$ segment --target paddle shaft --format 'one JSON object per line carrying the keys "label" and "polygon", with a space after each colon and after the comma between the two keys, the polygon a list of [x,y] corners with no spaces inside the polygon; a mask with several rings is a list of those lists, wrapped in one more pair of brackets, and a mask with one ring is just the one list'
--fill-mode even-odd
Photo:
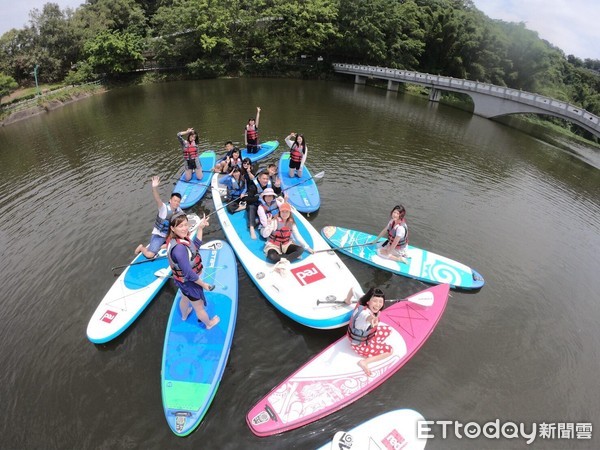
{"label": "paddle shaft", "polygon": [[166,256],[159,256],[154,258],[141,261],[135,262],[129,264],[112,267],[111,270],[112,271],[124,268],[135,265],[143,264],[166,258]]}
{"label": "paddle shaft", "polygon": [[374,243],[370,242],[368,243],[358,244],[347,246],[338,247],[334,247],[327,249],[318,250],[313,253],[319,253],[323,252],[334,251],[352,248],[354,247],[367,246],[371,245]]}
{"label": "paddle shaft", "polygon": [[[318,300],[317,298],[317,302],[316,300],[317,305],[322,304],[343,304],[347,303],[343,300]],[[397,302],[402,301],[407,299],[405,298],[398,298],[396,299],[386,299],[385,302]],[[357,302],[352,302],[352,304],[353,304]]]}

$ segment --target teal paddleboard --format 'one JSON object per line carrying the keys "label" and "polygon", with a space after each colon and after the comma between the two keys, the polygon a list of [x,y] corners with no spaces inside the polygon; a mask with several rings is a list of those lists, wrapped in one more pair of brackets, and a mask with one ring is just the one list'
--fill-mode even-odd
{"label": "teal paddleboard", "polygon": [[201,200],[210,186],[210,182],[214,166],[215,166],[216,156],[214,151],[205,151],[200,156],[200,161],[203,171],[203,175],[201,181],[196,177],[195,170],[192,174],[192,178],[188,181],[185,180],[185,170],[182,174],[172,191],[179,193],[182,197],[180,206],[183,210],[191,207]]}
{"label": "teal paddleboard", "polygon": [[164,412],[170,428],[178,436],[187,436],[199,425],[206,413],[216,393],[226,365],[233,337],[237,314],[238,294],[238,278],[236,260],[232,249],[225,241],[215,240],[202,245],[201,252],[204,267],[201,277],[208,283],[216,285],[212,292],[204,291],[208,304],[207,311],[211,318],[216,314],[220,317],[220,322],[208,331],[198,320],[193,311],[186,321],[182,321],[179,306],[181,291],[177,292],[169,318],[164,343],[161,375],[162,397]]}
{"label": "teal paddleboard", "polygon": [[464,264],[422,249],[408,245],[407,249],[408,259],[404,262],[394,261],[380,256],[378,252],[380,244],[386,240],[382,237],[377,244],[365,245],[377,239],[374,235],[355,230],[332,226],[326,226],[321,231],[322,236],[327,240],[330,245],[345,254],[363,262],[393,273],[435,284],[448,283],[454,288],[469,290],[480,289],[485,284],[482,276],[474,270]]}

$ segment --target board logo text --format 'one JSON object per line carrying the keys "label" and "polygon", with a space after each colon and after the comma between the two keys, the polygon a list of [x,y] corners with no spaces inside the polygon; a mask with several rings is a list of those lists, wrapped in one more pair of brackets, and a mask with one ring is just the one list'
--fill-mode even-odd
{"label": "board logo text", "polygon": [[292,269],[291,272],[302,286],[318,281],[325,278],[325,277],[319,270],[314,263],[310,263],[303,266]]}

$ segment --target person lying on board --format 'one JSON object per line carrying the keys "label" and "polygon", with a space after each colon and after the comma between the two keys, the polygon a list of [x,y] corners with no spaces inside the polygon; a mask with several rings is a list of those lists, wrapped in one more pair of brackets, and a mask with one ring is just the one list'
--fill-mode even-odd
{"label": "person lying on board", "polygon": [[160,176],[153,176],[151,182],[153,197],[158,208],[158,212],[154,224],[150,241],[147,247],[142,244],[138,245],[135,250],[136,255],[141,252],[146,258],[150,259],[154,258],[164,244],[169,230],[169,223],[172,216],[177,213],[183,213],[180,207],[181,195],[176,192],[172,192],[168,205],[162,202],[158,191],[158,187],[160,183]]}
{"label": "person lying on board", "polygon": [[[314,253],[313,249],[308,246],[298,231],[291,213],[291,208],[290,204],[284,201],[279,206],[279,214],[269,219],[266,227],[261,230],[261,234],[268,239],[264,249],[267,258],[277,264],[280,260],[285,259],[291,262],[301,257],[302,253],[306,250],[310,253]],[[300,245],[295,243],[293,237]]]}
{"label": "person lying on board", "polygon": [[232,141],[227,141],[225,144],[224,148],[225,154],[222,158],[219,159],[214,168],[214,172],[217,173],[228,173],[224,170],[223,170],[226,166],[226,160],[231,157],[233,152],[234,146]]}
{"label": "person lying on board", "polygon": [[246,200],[247,204],[247,226],[250,232],[251,239],[256,239],[255,226],[256,226],[258,206],[259,206],[260,195],[265,189],[270,188],[272,189],[275,195],[281,194],[281,188],[276,186],[272,186],[272,184],[267,173],[263,172],[257,176],[253,182],[248,184],[248,188]]}
{"label": "person lying on board", "polygon": [[229,202],[226,207],[230,214],[237,212],[246,208],[246,202],[244,199],[247,195],[247,184],[242,174],[241,170],[237,167],[235,167],[230,174],[220,179],[218,183],[227,187],[227,201]]}
{"label": "person lying on board", "polygon": [[167,255],[175,284],[181,291],[180,311],[182,315],[182,320],[186,321],[193,309],[199,321],[203,323],[207,330],[219,323],[220,318],[216,315],[211,319],[205,309],[207,304],[203,289],[212,291],[214,286],[207,283],[200,278],[203,268],[200,248],[202,241],[203,230],[209,223],[205,214],[199,224],[196,236],[191,239],[187,216],[182,213],[173,215],[170,222],[168,240]]}
{"label": "person lying on board", "polygon": [[292,178],[295,176],[302,177],[302,170],[305,164],[308,149],[303,134],[298,134],[293,132],[284,139],[290,149],[289,170],[289,177]]}
{"label": "person lying on board", "polygon": [[401,205],[396,205],[392,210],[390,214],[391,218],[386,227],[381,231],[372,244],[376,243],[381,237],[387,233],[387,240],[381,244],[378,254],[382,257],[406,264],[406,259],[411,258],[407,254],[406,250],[408,245],[408,227],[405,218],[406,213],[405,208]]}
{"label": "person lying on board", "polygon": [[[368,377],[372,375],[369,364],[386,358],[392,355],[394,349],[385,342],[391,331],[387,325],[380,325],[378,315],[385,305],[385,296],[382,290],[375,288],[370,288],[358,301],[349,322],[347,333],[352,348],[359,356],[364,357],[357,364],[365,373]],[[354,290],[351,288],[345,300],[346,304],[350,305],[356,296]]]}
{"label": "person lying on board", "polygon": [[244,140],[247,150],[248,154],[256,154],[260,148],[258,130],[261,108],[257,106],[257,113],[255,118],[250,118],[247,124],[244,129]]}
{"label": "person lying on board", "polygon": [[[192,178],[192,172],[195,171],[197,180],[201,180],[203,176],[202,173],[202,167],[199,158],[199,150],[197,142],[197,134],[194,129],[190,127],[186,130],[177,133],[177,137],[183,151],[183,155],[185,163],[184,169],[185,173],[184,177],[187,182]],[[185,139],[182,137],[186,135]]]}

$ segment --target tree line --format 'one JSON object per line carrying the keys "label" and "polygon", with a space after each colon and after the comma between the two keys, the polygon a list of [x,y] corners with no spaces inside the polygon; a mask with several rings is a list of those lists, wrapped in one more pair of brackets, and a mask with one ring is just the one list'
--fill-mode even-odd
{"label": "tree line", "polygon": [[216,76],[227,74],[283,73],[288,62],[298,61],[303,55],[329,62],[359,63],[411,70],[481,81],[542,94],[578,105],[600,116],[600,60],[582,59],[568,55],[519,23],[509,23],[488,18],[470,0],[87,0],[79,7],[61,9],[56,3],[46,3],[41,10],[31,10],[29,25],[21,29],[13,29],[0,36],[0,84],[3,96],[10,89],[31,83],[33,66],[39,65],[38,77],[41,82],[81,82],[102,76],[115,77],[141,67],[145,61],[151,60],[161,67],[183,68],[191,77]]}

